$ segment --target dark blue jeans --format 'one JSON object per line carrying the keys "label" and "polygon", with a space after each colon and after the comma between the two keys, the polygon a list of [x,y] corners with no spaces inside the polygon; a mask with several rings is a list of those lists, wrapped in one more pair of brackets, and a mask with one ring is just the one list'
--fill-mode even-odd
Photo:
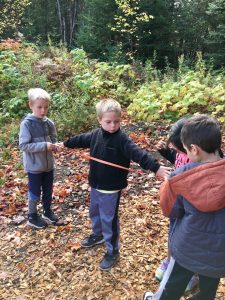
{"label": "dark blue jeans", "polygon": [[54,173],[53,170],[49,172],[44,172],[36,174],[32,173],[28,173],[28,196],[29,200],[38,201],[41,199],[43,204],[43,208],[45,211],[50,209],[51,204],[52,200],[53,184]]}

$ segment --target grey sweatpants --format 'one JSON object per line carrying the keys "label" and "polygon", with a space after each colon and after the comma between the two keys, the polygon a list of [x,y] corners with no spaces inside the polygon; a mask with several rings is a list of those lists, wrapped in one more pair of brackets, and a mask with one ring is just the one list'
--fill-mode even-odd
{"label": "grey sweatpants", "polygon": [[119,224],[118,211],[120,199],[121,191],[109,194],[100,192],[93,188],[91,188],[90,210],[89,212],[90,218],[92,222],[92,230],[93,234],[99,235],[103,235],[106,245],[108,254],[113,254],[119,250]]}

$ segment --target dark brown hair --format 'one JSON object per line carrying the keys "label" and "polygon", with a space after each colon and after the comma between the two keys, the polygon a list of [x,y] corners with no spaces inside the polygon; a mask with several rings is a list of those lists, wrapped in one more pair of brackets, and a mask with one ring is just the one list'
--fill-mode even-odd
{"label": "dark brown hair", "polygon": [[221,144],[221,132],[218,124],[216,120],[208,115],[204,114],[200,114],[202,115],[195,116],[188,119],[184,125],[181,131],[181,139],[183,144],[189,149],[192,143],[200,147],[204,151],[208,153],[215,153],[220,150]]}
{"label": "dark brown hair", "polygon": [[187,118],[182,118],[177,121],[177,122],[173,124],[169,132],[169,137],[167,143],[168,147],[171,142],[178,150],[179,150],[185,153],[186,153],[186,151],[183,146],[181,139],[181,132],[182,128],[187,120]]}

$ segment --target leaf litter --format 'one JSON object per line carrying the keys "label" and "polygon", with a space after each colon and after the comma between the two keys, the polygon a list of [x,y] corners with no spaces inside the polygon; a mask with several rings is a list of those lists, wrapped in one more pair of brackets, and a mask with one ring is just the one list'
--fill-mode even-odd
{"label": "leaf litter", "polygon": [[[91,224],[88,216],[89,198],[89,187],[87,182],[88,170],[88,162],[80,156],[87,150],[78,149],[71,155],[66,151],[56,155],[57,168],[54,189],[53,209],[59,215],[60,219],[57,226],[49,226],[43,230],[33,230],[26,225],[27,206],[26,208],[27,179],[22,170],[21,155],[18,150],[13,148],[13,154],[10,162],[3,165],[0,171],[1,177],[5,179],[5,184],[1,186],[0,211],[0,300],[129,300],[139,300],[145,290],[157,291],[159,283],[154,279],[155,270],[167,253],[168,220],[163,216],[159,207],[159,187],[162,181],[155,177],[153,173],[146,172],[142,174],[130,173],[128,179],[129,185],[122,193],[120,208],[121,236],[121,244],[120,259],[117,265],[108,272],[102,272],[99,268],[99,263],[106,251],[104,245],[89,249],[81,248],[80,241],[91,232]],[[141,147],[149,151],[163,163],[169,165],[155,152],[155,145],[158,139],[165,139],[168,128],[158,124],[153,129],[144,123],[134,124],[125,121],[123,127],[135,142]],[[225,280],[222,278],[217,294],[217,300],[225,299]],[[131,168],[139,168],[137,164],[132,164]],[[192,294],[188,294],[183,299],[188,299]]]}

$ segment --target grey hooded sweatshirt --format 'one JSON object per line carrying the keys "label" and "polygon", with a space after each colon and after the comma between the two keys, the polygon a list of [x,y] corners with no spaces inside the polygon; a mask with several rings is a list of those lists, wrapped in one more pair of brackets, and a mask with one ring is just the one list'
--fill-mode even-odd
{"label": "grey hooded sweatshirt", "polygon": [[48,172],[54,169],[54,157],[52,151],[47,151],[47,143],[56,143],[57,139],[57,135],[55,125],[51,120],[46,117],[42,119],[38,118],[29,113],[23,120],[20,125],[19,142],[19,147],[23,152],[23,160],[24,168],[26,172],[35,173]]}

